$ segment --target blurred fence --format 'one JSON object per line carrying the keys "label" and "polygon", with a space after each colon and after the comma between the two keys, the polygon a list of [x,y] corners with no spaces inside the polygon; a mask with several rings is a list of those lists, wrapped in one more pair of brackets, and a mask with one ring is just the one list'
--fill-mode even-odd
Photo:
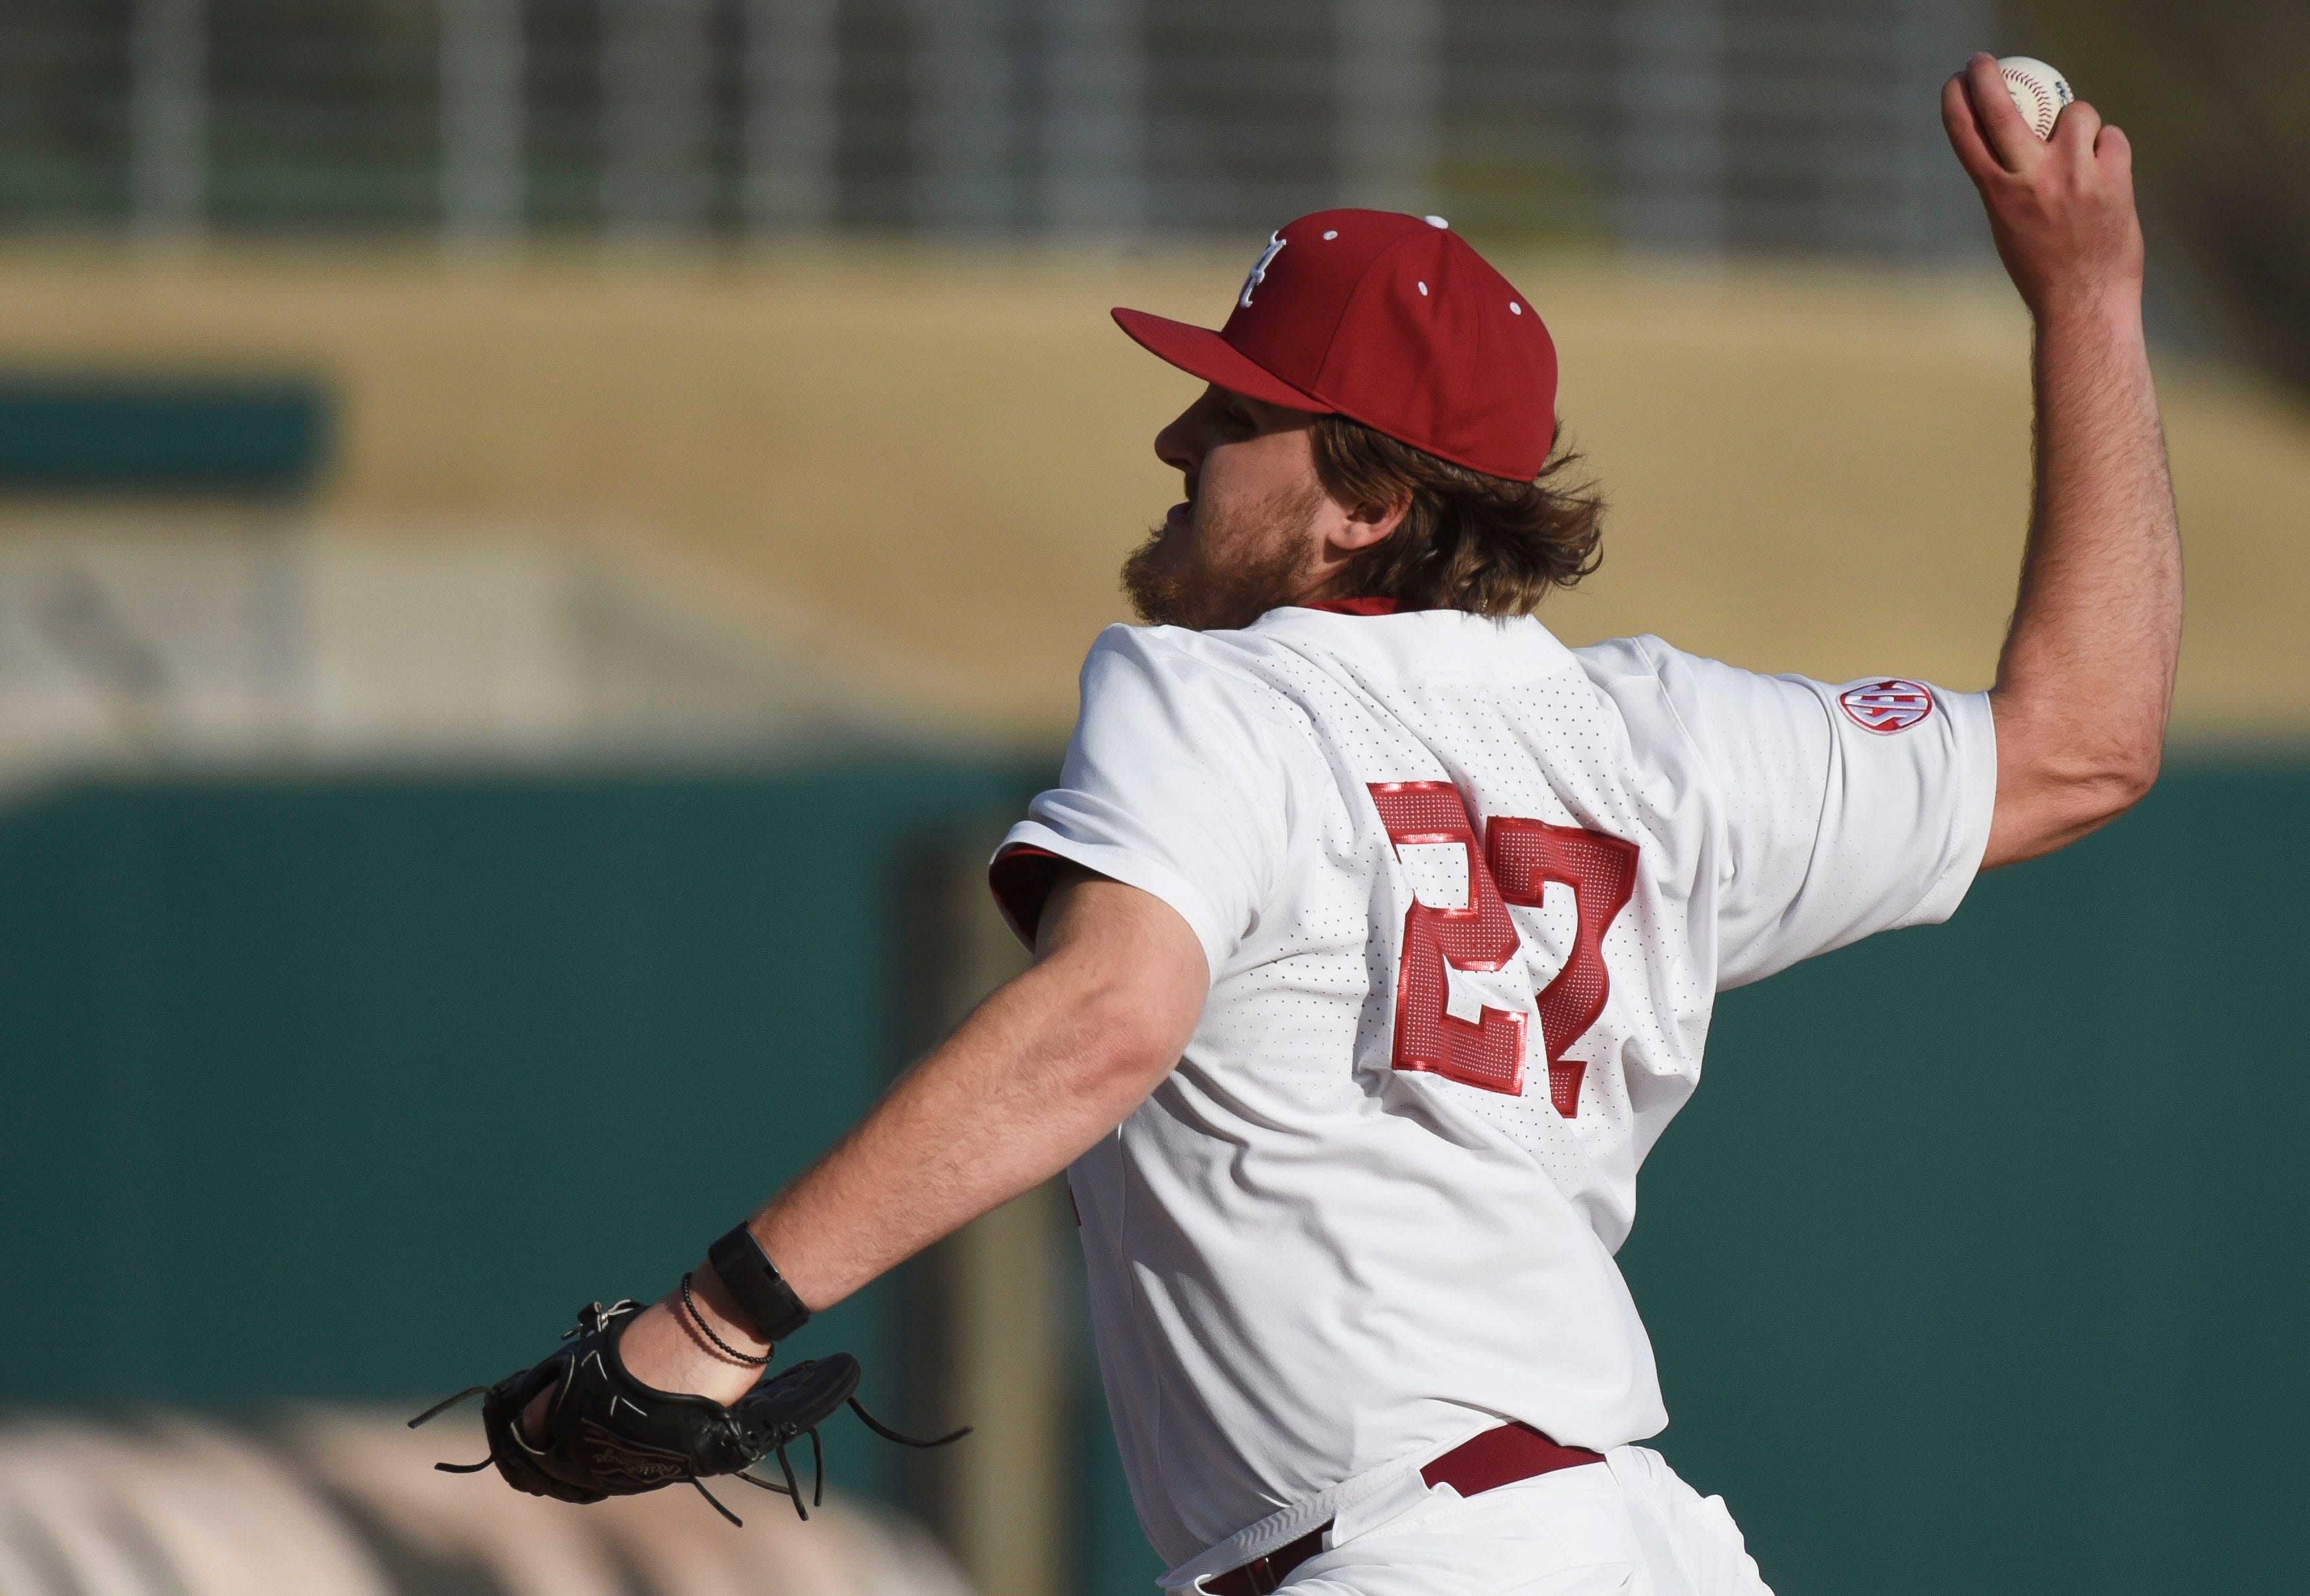
{"label": "blurred fence", "polygon": [[37,1418],[0,1421],[0,1590],[18,1596],[973,1596],[953,1563],[907,1520],[835,1497],[802,1524],[781,1501],[748,1493],[745,1527],[730,1531],[690,1491],[620,1499],[578,1514],[560,1504],[514,1495],[492,1479],[454,1478],[432,1471],[435,1458],[484,1454],[479,1423],[467,1417],[445,1434],[409,1432],[398,1413],[303,1408],[260,1427],[228,1426],[180,1415],[148,1415],[135,1422]]}
{"label": "blurred fence", "polygon": [[0,802],[28,785],[65,777],[222,764],[519,768],[609,760],[656,768],[751,755],[925,744],[927,718],[894,707],[802,624],[780,638],[711,614],[682,586],[644,564],[465,529],[426,542],[317,537],[293,515],[240,510],[161,513],[116,528],[100,512],[12,529],[0,542]]}
{"label": "blurred fence", "polygon": [[1463,230],[1612,239],[1683,250],[1838,250],[1924,259],[1981,247],[1960,176],[1941,148],[1933,87],[1993,26],[1988,0],[388,0],[322,6],[273,0],[13,0],[0,11],[0,225],[193,236],[205,230],[414,231],[484,246],[535,232],[647,239],[769,237],[834,228],[952,235],[1097,235],[1268,229],[1296,212],[1342,202],[1448,212]]}

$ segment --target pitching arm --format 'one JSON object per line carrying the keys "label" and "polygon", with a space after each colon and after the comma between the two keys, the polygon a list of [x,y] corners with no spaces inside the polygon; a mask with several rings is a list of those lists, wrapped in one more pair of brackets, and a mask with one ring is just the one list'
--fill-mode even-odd
{"label": "pitching arm", "polygon": [[2035,489],[2018,599],[1992,693],[1999,769],[1985,869],[2047,853],[2078,839],[2140,801],[2158,773],[2180,644],[2183,581],[2177,519],[2141,321],[2142,239],[2133,201],[2129,143],[2082,100],[2064,108],[2049,140],[2040,141],[2015,108],[1992,57],[1978,54],[1943,88],[1943,122],[1960,161],[1982,195],[1998,251],[2034,318]]}

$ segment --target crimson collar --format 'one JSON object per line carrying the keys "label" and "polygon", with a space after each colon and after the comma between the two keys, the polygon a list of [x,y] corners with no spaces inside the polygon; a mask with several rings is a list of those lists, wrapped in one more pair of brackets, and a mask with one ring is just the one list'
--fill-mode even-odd
{"label": "crimson collar", "polygon": [[1301,607],[1328,612],[1362,616],[1379,616],[1398,613],[1402,610],[1397,600],[1382,597],[1356,597],[1315,603]]}

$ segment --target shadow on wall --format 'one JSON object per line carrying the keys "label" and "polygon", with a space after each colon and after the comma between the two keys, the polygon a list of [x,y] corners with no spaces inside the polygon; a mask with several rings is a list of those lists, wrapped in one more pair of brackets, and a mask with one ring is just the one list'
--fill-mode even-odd
{"label": "shadow on wall", "polygon": [[411,1433],[396,1415],[311,1408],[260,1434],[161,1415],[135,1426],[28,1420],[0,1428],[0,1589],[24,1596],[474,1596],[551,1591],[558,1596],[970,1596],[953,1564],[905,1520],[832,1499],[805,1524],[773,1497],[734,1530],[689,1492],[666,1491],[580,1508],[516,1493],[493,1476],[457,1477],[433,1470],[438,1457],[465,1461],[487,1451],[476,1419]]}

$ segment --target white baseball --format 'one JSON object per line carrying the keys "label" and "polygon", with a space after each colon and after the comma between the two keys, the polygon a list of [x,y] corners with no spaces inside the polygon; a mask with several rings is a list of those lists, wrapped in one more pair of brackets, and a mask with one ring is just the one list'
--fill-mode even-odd
{"label": "white baseball", "polygon": [[2025,119],[2041,140],[2049,139],[2062,108],[2071,103],[2074,97],[2069,84],[2058,71],[2042,60],[2017,56],[1999,58],[1997,64],[2004,82]]}

